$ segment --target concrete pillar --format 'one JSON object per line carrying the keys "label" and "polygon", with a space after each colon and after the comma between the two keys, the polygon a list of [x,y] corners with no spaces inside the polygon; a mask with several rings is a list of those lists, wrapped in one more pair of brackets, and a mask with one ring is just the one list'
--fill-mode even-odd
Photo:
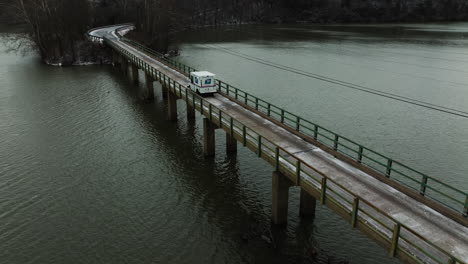
{"label": "concrete pillar", "polygon": [[[176,121],[177,119],[177,98],[172,92],[168,92],[167,97],[167,120],[172,121]],[[163,89],[164,91],[164,88]]]}
{"label": "concrete pillar", "polygon": [[237,153],[237,142],[235,138],[231,136],[232,135],[227,132],[226,133],[226,151],[228,154],[232,154]]}
{"label": "concrete pillar", "polygon": [[294,185],[289,179],[280,172],[274,171],[272,175],[272,220],[273,224],[280,225],[286,225],[287,221],[288,209],[288,205],[289,187]]}
{"label": "concrete pillar", "polygon": [[195,108],[193,107],[187,103],[187,119],[190,120],[195,120]]}
{"label": "concrete pillar", "polygon": [[215,133],[216,125],[211,122],[208,118],[203,118],[203,128],[204,154],[205,157],[211,157],[215,155]]}
{"label": "concrete pillar", "polygon": [[112,52],[112,58],[113,66],[116,67],[117,67],[118,64],[120,64],[120,60],[119,55],[114,49]]}
{"label": "concrete pillar", "polygon": [[315,216],[316,199],[306,191],[305,190],[301,188],[300,195],[300,216],[306,218],[314,218]]}
{"label": "concrete pillar", "polygon": [[132,64],[131,67],[132,71],[132,75],[133,81],[135,84],[138,84],[139,80],[139,77],[138,66],[134,64]]}
{"label": "concrete pillar", "polygon": [[162,86],[162,94],[163,98],[167,98],[168,96],[168,89],[163,83]]}
{"label": "concrete pillar", "polygon": [[127,75],[128,63],[127,59],[122,55],[121,56],[121,69],[124,75]]}
{"label": "concrete pillar", "polygon": [[146,99],[151,100],[155,99],[154,98],[154,88],[153,84],[154,80],[152,76],[151,76],[147,73],[145,73],[145,77],[146,91]]}

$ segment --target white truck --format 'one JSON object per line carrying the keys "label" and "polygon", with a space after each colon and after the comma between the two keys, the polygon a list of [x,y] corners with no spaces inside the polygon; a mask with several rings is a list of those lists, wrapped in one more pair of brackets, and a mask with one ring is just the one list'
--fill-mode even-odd
{"label": "white truck", "polygon": [[208,94],[212,94],[217,92],[217,89],[215,81],[215,74],[205,71],[199,71],[197,72],[191,72],[190,75],[190,80],[191,82],[188,87],[193,91],[201,95]]}

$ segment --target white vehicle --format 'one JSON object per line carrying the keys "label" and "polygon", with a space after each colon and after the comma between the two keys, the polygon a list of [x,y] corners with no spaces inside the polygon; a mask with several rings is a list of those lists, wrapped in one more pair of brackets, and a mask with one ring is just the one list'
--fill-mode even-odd
{"label": "white vehicle", "polygon": [[215,81],[215,74],[205,71],[201,71],[197,72],[191,72],[190,74],[190,78],[191,82],[188,87],[193,91],[199,94],[212,94],[217,92],[217,89]]}

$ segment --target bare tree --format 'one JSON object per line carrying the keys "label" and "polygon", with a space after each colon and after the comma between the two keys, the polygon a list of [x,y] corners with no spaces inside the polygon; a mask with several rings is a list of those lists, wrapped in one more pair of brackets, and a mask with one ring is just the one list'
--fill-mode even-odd
{"label": "bare tree", "polygon": [[27,26],[27,32],[26,39],[33,43],[44,60],[58,62],[71,61],[75,60],[76,50],[75,42],[83,38],[83,34],[88,26],[89,14],[89,2],[86,0],[69,0],[65,1],[57,0],[12,0],[8,2],[11,7],[11,17]]}

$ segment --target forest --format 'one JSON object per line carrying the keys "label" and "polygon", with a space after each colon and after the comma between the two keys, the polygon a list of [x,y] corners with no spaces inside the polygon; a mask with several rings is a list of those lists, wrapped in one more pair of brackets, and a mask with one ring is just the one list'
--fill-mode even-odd
{"label": "forest", "polygon": [[0,23],[19,24],[24,26],[26,33],[12,42],[18,47],[35,48],[45,61],[50,63],[71,64],[81,59],[83,53],[89,53],[92,48],[86,43],[84,33],[91,27],[127,22],[134,22],[137,27],[136,37],[158,51],[167,52],[174,33],[196,27],[246,23],[343,23],[350,22],[357,23],[456,21],[468,21],[468,1],[462,0],[294,0],[128,0],[0,0]]}

